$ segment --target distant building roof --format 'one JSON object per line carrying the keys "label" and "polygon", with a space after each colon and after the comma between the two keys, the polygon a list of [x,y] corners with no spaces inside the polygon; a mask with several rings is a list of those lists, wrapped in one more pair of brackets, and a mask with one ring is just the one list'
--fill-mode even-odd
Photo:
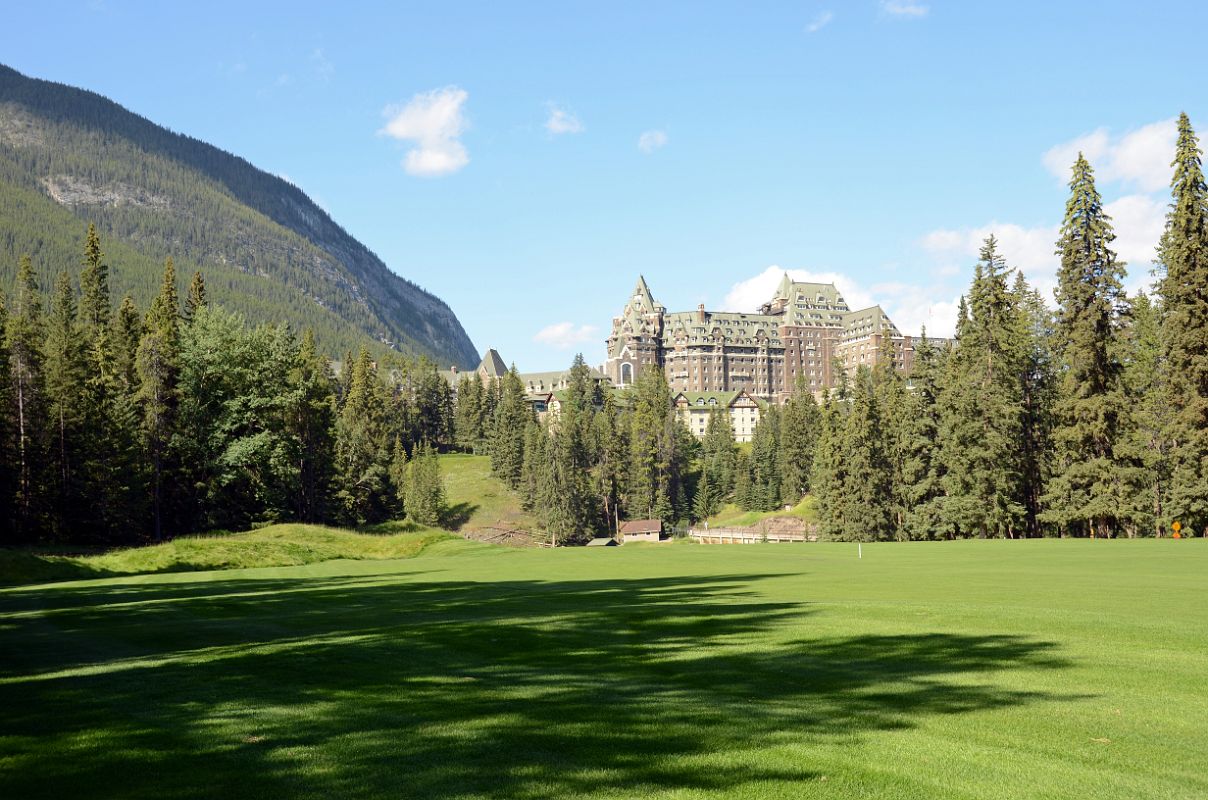
{"label": "distant building roof", "polygon": [[477,371],[484,373],[487,377],[501,378],[508,372],[508,368],[499,354],[495,349],[491,348],[485,353]]}
{"label": "distant building roof", "polygon": [[616,540],[610,537],[597,537],[589,541],[586,546],[590,547],[597,546],[616,546],[617,544]]}
{"label": "distant building roof", "polygon": [[619,532],[623,535],[630,534],[653,533],[661,533],[662,529],[662,522],[658,519],[645,519],[628,521],[621,524]]}

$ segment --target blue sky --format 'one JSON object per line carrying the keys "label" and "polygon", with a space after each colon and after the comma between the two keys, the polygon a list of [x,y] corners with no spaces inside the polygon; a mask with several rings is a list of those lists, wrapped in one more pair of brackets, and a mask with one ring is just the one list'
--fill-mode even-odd
{"label": "blue sky", "polygon": [[681,3],[135,3],[95,0],[12,4],[0,60],[25,73],[94,90],[161,124],[218,145],[298,184],[396,271],[447,300],[480,350],[493,346],[523,370],[558,369],[581,350],[592,364],[603,360],[603,338],[640,272],[668,308],[749,308],[767,296],[783,268],[803,277],[837,281],[851,303],[881,302],[905,332],[949,333],[956,299],[968,283],[980,237],[996,231],[1007,257],[1048,293],[1054,282],[1053,242],[1064,205],[1066,170],[1080,147],[1096,167],[1134,287],[1145,285],[1166,201],[1174,115],[1185,109],[1196,124],[1207,117],[1199,43],[1208,27],[1208,4],[1164,2],[957,2],[953,0],[854,0],[759,4]]}

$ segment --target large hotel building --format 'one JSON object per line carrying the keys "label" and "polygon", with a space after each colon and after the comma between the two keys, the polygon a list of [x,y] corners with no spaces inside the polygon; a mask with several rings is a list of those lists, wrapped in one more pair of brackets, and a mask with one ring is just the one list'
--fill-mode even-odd
{"label": "large hotel building", "polygon": [[621,315],[615,318],[607,341],[608,357],[603,371],[617,387],[631,385],[645,368],[663,368],[672,392],[744,392],[764,400],[780,403],[791,393],[799,375],[804,377],[809,387],[818,393],[838,384],[837,366],[852,374],[859,366],[876,364],[884,336],[891,340],[896,368],[908,374],[913,360],[913,337],[902,335],[880,306],[852,311],[833,284],[795,282],[786,274],[772,298],[755,313],[709,312],[701,304],[696,311],[669,312],[655,299],[641,276]]}

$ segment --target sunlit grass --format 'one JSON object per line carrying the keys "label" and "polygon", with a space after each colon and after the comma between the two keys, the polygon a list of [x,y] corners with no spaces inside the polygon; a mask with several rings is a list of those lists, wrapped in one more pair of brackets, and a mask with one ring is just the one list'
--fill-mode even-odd
{"label": "sunlit grass", "polygon": [[[1208,596],[1208,541],[984,541],[866,545],[827,544],[511,550],[457,541],[433,541],[411,559],[332,560],[289,567],[143,575],[0,589],[0,797],[603,798],[1198,798],[1208,796]],[[257,533],[270,543],[284,530]]]}

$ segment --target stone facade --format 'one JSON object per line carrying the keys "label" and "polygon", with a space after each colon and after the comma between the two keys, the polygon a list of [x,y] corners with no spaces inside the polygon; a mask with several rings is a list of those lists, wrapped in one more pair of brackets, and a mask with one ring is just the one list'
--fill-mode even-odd
{"label": "stone facade", "polygon": [[913,337],[903,336],[880,306],[852,311],[833,284],[793,282],[786,273],[774,296],[755,313],[707,312],[703,305],[691,312],[669,312],[652,295],[644,279],[640,277],[621,314],[613,320],[604,372],[616,387],[631,385],[645,369],[662,368],[673,392],[746,392],[754,397],[781,403],[792,391],[799,375],[815,393],[822,393],[839,383],[838,367],[852,374],[862,365],[873,366],[883,355],[882,341],[888,336],[896,368],[908,375],[913,359]]}

